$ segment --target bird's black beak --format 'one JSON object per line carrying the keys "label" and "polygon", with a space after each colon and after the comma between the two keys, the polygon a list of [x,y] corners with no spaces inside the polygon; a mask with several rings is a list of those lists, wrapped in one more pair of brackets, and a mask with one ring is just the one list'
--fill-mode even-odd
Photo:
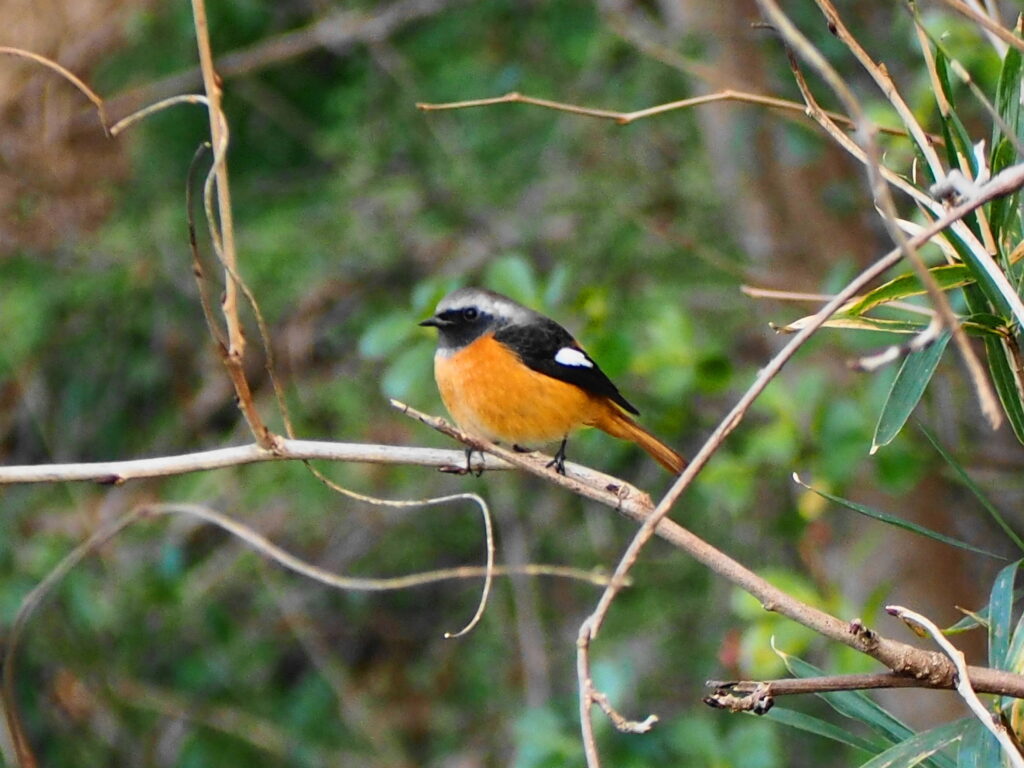
{"label": "bird's black beak", "polygon": [[417,324],[422,327],[441,327],[442,321],[436,316],[432,316]]}

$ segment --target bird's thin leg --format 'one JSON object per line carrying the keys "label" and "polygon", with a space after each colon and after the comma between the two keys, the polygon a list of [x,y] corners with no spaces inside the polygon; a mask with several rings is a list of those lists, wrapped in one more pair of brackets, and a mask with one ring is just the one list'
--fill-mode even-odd
{"label": "bird's thin leg", "polygon": [[565,465],[567,436],[561,442],[559,448],[554,457],[546,466],[549,468],[553,466],[559,474],[565,475]]}
{"label": "bird's thin leg", "polygon": [[476,477],[480,477],[483,473],[484,469],[483,465],[484,459],[484,451],[479,451],[481,458],[481,465],[479,470],[475,472],[473,471],[471,463],[472,455],[475,449],[469,448],[465,448],[466,462],[465,474],[473,473]]}

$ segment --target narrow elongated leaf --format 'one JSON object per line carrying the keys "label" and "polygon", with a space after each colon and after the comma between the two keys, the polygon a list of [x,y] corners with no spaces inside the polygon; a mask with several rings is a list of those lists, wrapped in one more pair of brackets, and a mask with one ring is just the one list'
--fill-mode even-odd
{"label": "narrow elongated leaf", "polygon": [[973,166],[974,156],[972,150],[972,141],[970,135],[955,111],[955,97],[949,76],[948,63],[948,58],[941,46],[937,46],[935,58],[937,76],[944,95],[951,108],[949,115],[940,115],[940,121],[944,137],[948,163],[950,167],[962,170],[960,163],[962,158],[966,158],[970,165],[970,176],[974,179],[977,168]]}
{"label": "narrow elongated leaf", "polygon": [[960,463],[948,452],[942,446],[931,432],[920,423],[918,427],[943,459],[956,473],[961,482],[971,491],[993,519],[1016,545],[1020,549],[1024,552],[1024,542],[1008,523],[1000,512],[989,500],[976,483],[972,479]]}
{"label": "narrow elongated leaf", "polygon": [[[1009,130],[1019,137],[1021,108],[1020,100],[1022,71],[1022,56],[1019,50],[1010,45],[1005,54],[996,91],[995,106],[996,110]],[[1003,133],[1001,126],[996,121],[993,131],[990,165],[993,176],[1015,161],[1017,152],[1014,145]],[[992,200],[990,219],[994,238],[998,243],[1003,228],[1007,225],[1017,207],[1018,193]]]}
{"label": "narrow elongated leaf", "polygon": [[932,757],[938,762],[936,753],[962,739],[976,721],[971,718],[964,718],[921,732],[890,748],[867,762],[862,764],[860,768],[911,768]]}
{"label": "narrow elongated leaf", "polygon": [[[980,261],[974,252],[956,233],[952,228],[945,231],[946,238],[956,250],[961,260],[970,270],[988,305],[971,305],[972,312],[993,312],[1003,317],[1008,318],[1012,316],[1010,307],[998,284],[994,281],[985,264]],[[972,223],[972,227],[977,235],[977,225],[975,219],[965,217],[965,223]],[[924,209],[922,213],[931,220],[935,220],[935,215]]]}
{"label": "narrow elongated leaf", "polygon": [[1014,589],[1014,583],[1018,569],[1023,561],[1019,560],[1000,570],[993,584],[989,604],[989,666],[1005,670],[1009,654],[1010,630]]}
{"label": "narrow elongated leaf", "polygon": [[957,761],[957,768],[990,768],[1001,765],[1000,757],[1001,749],[994,735],[982,725],[981,721],[975,721],[966,731],[962,737]]}
{"label": "narrow elongated leaf", "polygon": [[[863,330],[905,334],[914,334],[923,331],[927,326],[927,322],[874,318],[864,316],[856,317],[837,315],[824,322],[823,327],[853,330]],[[794,333],[800,330],[813,320],[816,315],[808,315],[784,326],[772,326],[775,331],[781,333]]]}
{"label": "narrow elongated leaf", "polygon": [[794,474],[795,481],[804,487],[824,498],[865,516],[955,547],[996,559],[1005,560],[1006,558],[949,536],[944,535],[926,527],[879,511],[807,485]]}
{"label": "narrow elongated leaf", "polygon": [[807,714],[786,708],[775,706],[763,717],[770,720],[847,745],[860,749],[870,754],[879,754],[885,747],[884,743],[877,738],[860,736],[829,722]]}
{"label": "narrow elongated leaf", "polygon": [[[877,287],[841,309],[842,314],[860,315],[881,304],[914,296],[923,295],[926,291],[917,275],[909,272]],[[941,289],[947,291],[964,285],[974,280],[970,270],[964,264],[956,264],[931,267],[929,271]]]}
{"label": "narrow elongated leaf", "polygon": [[892,385],[877,422],[870,452],[872,455],[881,447],[889,444],[902,429],[913,410],[920,400],[951,337],[951,333],[947,330],[928,346],[909,354],[903,362]]}
{"label": "narrow elongated leaf", "polygon": [[[869,726],[888,744],[900,743],[914,734],[912,730],[860,691],[839,691],[815,694],[822,698],[840,714]],[[821,669],[795,656],[772,646],[794,677],[810,677],[821,676],[825,674]]]}
{"label": "narrow elongated leaf", "polygon": [[1024,405],[1008,355],[1008,351],[1003,340],[991,337],[985,337],[985,345],[989,367],[996,390],[1015,435],[1020,442],[1024,444]]}
{"label": "narrow elongated leaf", "polygon": [[[987,617],[987,605],[982,611],[976,612],[969,612],[953,625],[942,630],[944,634],[948,636],[972,630],[981,627],[987,628],[988,624]],[[959,610],[964,611],[963,607],[958,607]]]}
{"label": "narrow elongated leaf", "polygon": [[[1011,636],[1006,658],[1006,666],[1007,670],[1019,673],[1024,666],[1024,613],[1018,619],[1017,623]],[[1015,597],[1018,597],[1017,592],[1015,589]]]}

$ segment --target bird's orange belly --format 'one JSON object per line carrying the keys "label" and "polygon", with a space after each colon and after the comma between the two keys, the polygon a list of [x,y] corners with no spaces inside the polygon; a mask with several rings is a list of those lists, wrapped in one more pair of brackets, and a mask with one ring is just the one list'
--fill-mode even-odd
{"label": "bird's orange belly", "polygon": [[600,406],[598,400],[581,388],[534,371],[491,335],[487,334],[449,356],[439,353],[435,358],[435,375],[443,402],[456,423],[464,430],[492,440],[526,447],[563,439],[574,429],[594,421]]}

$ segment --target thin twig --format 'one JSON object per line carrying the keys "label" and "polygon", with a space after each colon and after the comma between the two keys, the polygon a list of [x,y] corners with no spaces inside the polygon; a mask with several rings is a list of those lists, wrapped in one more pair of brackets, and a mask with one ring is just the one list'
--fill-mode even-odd
{"label": "thin twig", "polygon": [[150,105],[128,115],[117,122],[111,127],[109,132],[111,136],[116,136],[139,121],[167,108],[180,104],[201,104],[209,107],[209,101],[206,96],[198,94],[185,94],[166,99]]}
{"label": "thin twig", "polygon": [[[502,96],[443,103],[416,103],[417,108],[423,111],[434,111],[464,109],[511,103],[526,104],[579,115],[611,120],[621,125],[629,124],[635,121],[677,110],[718,102],[729,102],[746,103],[803,114],[807,111],[802,104],[785,99],[729,89],[714,93],[661,104],[630,112],[625,112],[588,107],[525,95],[518,92],[509,92]],[[854,124],[846,117],[836,113],[827,113],[832,120],[852,128]],[[882,128],[883,132],[899,135],[907,135],[903,130]]]}
{"label": "thin twig", "polygon": [[[764,708],[763,698],[836,692],[842,691],[922,688],[947,689],[951,686],[931,686],[929,682],[888,671],[886,672],[836,675],[801,678],[788,678],[760,681],[725,681],[709,680],[705,684],[711,691],[704,701],[711,706],[736,711],[752,711],[760,706]],[[1005,689],[994,680],[992,685],[974,684],[975,692],[1007,696]]]}
{"label": "thin twig", "polygon": [[483,519],[485,535],[486,563],[484,567],[484,581],[478,606],[472,618],[463,628],[453,633],[444,632],[444,638],[457,638],[466,634],[478,624],[485,612],[493,581],[495,548],[493,526],[489,506],[482,497],[474,493],[464,493],[414,500],[405,500],[385,499],[356,492],[346,488],[335,482],[305,462],[308,469],[326,486],[335,492],[352,499],[378,506],[394,508],[413,508],[438,505],[461,500],[471,500],[480,508]]}
{"label": "thin twig", "polygon": [[[238,311],[238,271],[227,161],[229,130],[222,106],[222,93],[219,78],[215,72],[204,0],[192,0],[193,18],[208,110],[211,139],[215,158],[206,185],[207,216],[214,248],[226,272],[223,298],[221,304],[226,323],[228,342],[226,366],[238,399],[238,405],[252,433],[259,444],[267,448],[273,448],[275,437],[265,425],[256,407],[244,370],[245,339]],[[214,186],[217,199],[217,216],[213,217],[209,201]]]}
{"label": "thin twig", "polygon": [[197,148],[190,163],[186,176],[185,199],[186,220],[193,275],[195,282],[203,316],[215,346],[223,361],[227,348],[227,341],[224,337],[219,325],[206,289],[205,271],[200,256],[193,210],[193,193],[194,181],[201,159],[211,147],[210,142],[203,142]]}
{"label": "thin twig", "polygon": [[3,696],[8,727],[14,743],[20,768],[37,768],[37,762],[22,725],[14,689],[14,671],[16,656],[21,636],[31,616],[54,587],[85,557],[111,539],[124,529],[144,516],[145,510],[141,508],[136,509],[97,530],[84,542],[79,545],[53,569],[23,598],[6,640],[6,648],[3,660]]}
{"label": "thin twig", "polygon": [[[862,164],[868,163],[869,159],[861,146],[831,118],[831,113],[822,108],[814,96],[792,51],[787,47],[787,56],[795,82],[805,101],[807,113],[840,147]],[[883,166],[880,171],[888,182],[918,203],[927,207],[935,204],[934,200],[908,180],[891,170]]]}
{"label": "thin twig", "polygon": [[983,27],[988,32],[995,36],[1001,41],[1024,52],[1024,41],[1007,29],[1003,25],[984,14],[977,11],[961,0],[941,0],[949,7]]}
{"label": "thin twig", "polygon": [[50,69],[58,74],[70,83],[85,96],[96,108],[101,125],[104,131],[109,134],[105,105],[103,99],[97,94],[79,77],[55,61],[39,54],[24,49],[7,46],[0,46],[0,54],[4,54],[29,59]]}
{"label": "thin twig", "polygon": [[[821,294],[771,289],[748,285],[741,285],[740,290],[743,294],[755,298],[763,298],[784,301],[824,303],[832,299],[835,294]],[[927,307],[896,300],[884,302],[884,306],[915,314],[931,317],[935,314],[934,310]],[[860,297],[854,297],[853,302],[858,301]]]}
{"label": "thin twig", "polygon": [[888,605],[886,611],[900,618],[910,625],[918,627],[926,631],[949,658],[956,667],[956,690],[983,726],[993,734],[999,742],[1011,764],[1015,768],[1024,768],[1024,759],[1004,725],[994,720],[992,714],[979,699],[973,686],[963,653],[950,642],[933,622],[924,616],[901,606]]}
{"label": "thin twig", "polygon": [[[551,458],[538,452],[520,453],[462,431],[440,418],[428,415],[396,400],[391,400],[392,405],[401,412],[463,443],[477,452],[485,452],[499,458],[507,464],[520,468],[539,476],[576,494],[589,498],[612,508],[623,510],[646,510],[638,514],[643,515],[653,506],[649,495],[636,487],[616,477],[570,462],[565,463],[566,474],[561,474],[552,468]],[[449,469],[464,471],[465,458],[460,465],[450,465]],[[632,517],[637,514],[626,512]]]}

